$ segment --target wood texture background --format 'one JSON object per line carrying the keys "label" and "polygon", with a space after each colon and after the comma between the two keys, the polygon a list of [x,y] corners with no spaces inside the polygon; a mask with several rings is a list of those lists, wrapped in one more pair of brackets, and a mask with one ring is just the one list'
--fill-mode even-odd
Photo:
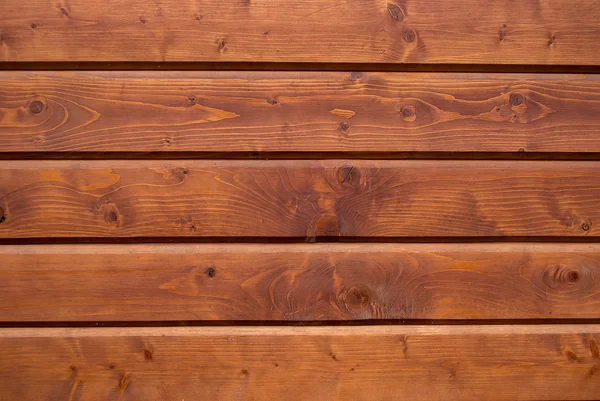
{"label": "wood texture background", "polygon": [[257,161],[251,160],[207,161],[127,161],[0,161],[0,211],[4,219],[0,226],[0,238],[73,237],[273,237],[307,238],[320,237],[425,237],[548,236],[594,237],[597,231],[593,222],[600,220],[600,164],[595,162],[434,161],[290,160]]}
{"label": "wood texture background", "polygon": [[598,397],[600,366],[598,344],[600,340],[600,325],[515,326],[450,326],[365,327],[161,328],[46,329],[7,329],[0,332],[0,346],[3,351],[0,360],[0,392],[9,399],[146,400],[178,399],[247,400],[379,400],[388,399],[443,400],[451,399],[480,400],[483,393],[488,400],[531,400],[550,397],[566,400],[588,400]]}
{"label": "wood texture background", "polygon": [[600,82],[597,75],[407,73],[347,72],[260,72],[216,71],[196,72],[138,71],[68,72],[36,71],[21,72],[0,71],[0,148],[5,152],[129,152],[343,152],[557,152],[600,152]]}
{"label": "wood texture background", "polygon": [[597,1],[430,0],[246,0],[219,2],[212,0],[4,0],[0,2],[0,401],[335,400],[342,401],[419,400],[600,400],[600,74],[600,13]]}
{"label": "wood texture background", "polygon": [[108,5],[102,0],[72,0],[66,1],[32,0],[16,4],[11,0],[0,3],[0,61],[147,61],[338,62],[452,64],[559,64],[600,65],[600,45],[597,39],[599,13],[596,0],[579,0],[575,3],[558,0],[526,2],[475,0],[446,1],[412,0],[307,0],[300,3],[281,0],[258,0],[222,3],[209,0],[159,0],[148,2],[143,0],[115,1]]}
{"label": "wood texture background", "polygon": [[597,318],[600,307],[600,247],[596,244],[491,244],[274,244],[64,245],[0,246],[0,321],[67,321],[190,321],[195,320],[294,321],[374,320],[381,319],[526,319]]}

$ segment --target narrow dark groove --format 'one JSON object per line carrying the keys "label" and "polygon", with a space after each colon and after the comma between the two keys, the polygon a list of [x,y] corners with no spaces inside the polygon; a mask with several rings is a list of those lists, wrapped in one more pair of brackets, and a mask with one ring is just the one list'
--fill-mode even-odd
{"label": "narrow dark groove", "polygon": [[575,161],[579,160],[594,161],[600,161],[600,152],[521,152],[517,150],[513,152],[354,152],[350,151],[326,152],[191,152],[187,151],[181,152],[49,152],[8,152],[2,153],[0,149],[0,160],[99,160],[103,159],[120,160],[133,159],[137,160],[168,159],[179,160],[218,159],[289,160],[303,160],[352,159],[375,160],[552,160]]}
{"label": "narrow dark groove", "polygon": [[171,244],[175,243],[198,244],[210,243],[219,244],[231,243],[236,244],[283,244],[306,243],[475,243],[496,243],[501,242],[512,243],[516,242],[535,243],[600,243],[600,235],[598,236],[550,236],[546,237],[540,236],[522,237],[524,236],[504,237],[493,236],[489,237],[350,237],[237,237],[84,237],[4,238],[0,238],[0,245],[22,245],[109,244]]}
{"label": "narrow dark groove", "polygon": [[321,63],[299,62],[162,62],[42,62],[0,62],[0,70],[159,70],[203,70],[288,71],[368,71],[413,72],[479,72],[502,73],[516,72],[525,73],[594,73],[600,73],[600,66],[594,65],[531,65],[509,64],[414,64],[392,63]]}
{"label": "narrow dark groove", "polygon": [[600,318],[594,319],[506,319],[488,320],[466,319],[401,319],[326,321],[290,321],[238,320],[225,320],[215,321],[207,320],[201,321],[197,320],[185,321],[111,321],[93,322],[71,321],[19,322],[0,322],[0,329],[5,328],[75,328],[98,327],[176,327],[186,326],[207,327],[234,326],[262,326],[270,327],[281,326],[304,327],[327,326],[359,326],[382,325],[500,325],[513,325],[517,324],[526,325],[557,324],[600,324]]}

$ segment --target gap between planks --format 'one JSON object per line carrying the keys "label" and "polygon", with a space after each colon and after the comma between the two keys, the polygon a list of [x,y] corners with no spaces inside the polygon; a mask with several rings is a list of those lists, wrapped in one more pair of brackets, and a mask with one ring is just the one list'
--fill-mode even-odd
{"label": "gap between planks", "polygon": [[150,62],[42,62],[0,62],[0,71],[99,71],[103,70],[118,71],[264,71],[272,72],[285,71],[374,72],[412,72],[463,73],[504,73],[527,74],[600,74],[600,65],[549,65],[539,64],[535,65],[519,64],[434,64],[374,63],[348,63],[306,62],[259,62],[255,61],[239,62],[170,62],[164,63]]}
{"label": "gap between planks", "polygon": [[7,338],[66,337],[76,338],[81,337],[128,337],[132,336],[155,337],[173,336],[177,337],[200,336],[255,336],[259,337],[263,335],[287,336],[371,336],[388,335],[392,336],[403,335],[444,335],[453,336],[457,335],[516,334],[532,335],[539,334],[563,334],[600,333],[600,324],[584,324],[580,325],[550,324],[531,325],[511,324],[509,325],[389,325],[357,326],[335,326],[295,327],[291,326],[271,327],[256,326],[252,327],[239,326],[191,327],[122,327],[100,328],[4,328],[0,329],[0,338]]}

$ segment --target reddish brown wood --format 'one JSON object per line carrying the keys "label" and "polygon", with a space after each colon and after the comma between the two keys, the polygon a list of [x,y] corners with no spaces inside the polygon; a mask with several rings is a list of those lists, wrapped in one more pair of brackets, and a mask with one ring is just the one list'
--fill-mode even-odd
{"label": "reddish brown wood", "polygon": [[300,152],[508,152],[600,152],[600,81],[596,75],[543,75],[424,73],[261,72],[241,71],[199,72],[137,72],[107,71],[101,72],[5,71],[0,73],[0,151],[5,152]]}
{"label": "reddish brown wood", "polygon": [[258,0],[235,2],[216,2],[212,0],[156,0],[152,2],[141,0],[120,1],[115,3],[98,0],[53,1],[49,0],[3,0],[0,4],[0,61],[120,61],[293,62],[347,62],[437,64],[533,64],[600,65],[600,46],[597,39],[599,13],[596,0],[579,0],[575,3],[556,0],[514,2],[479,0],[432,1],[428,0],[363,0],[359,1],[311,0],[296,2],[281,0]]}
{"label": "reddish brown wood", "polygon": [[302,161],[199,161],[195,160],[167,161],[146,160],[128,161],[0,161],[0,206],[4,211],[5,221],[0,224],[0,238],[63,237],[266,237],[313,238],[317,236],[378,237],[597,236],[595,222],[600,221],[600,164],[595,162],[431,161]]}
{"label": "reddish brown wood", "polygon": [[596,244],[514,244],[267,244],[73,245],[0,246],[0,320],[13,322],[76,321],[262,320],[323,321],[375,319],[523,319],[600,318],[600,247]]}
{"label": "reddish brown wood", "polygon": [[0,329],[0,392],[5,401],[37,399],[118,400],[250,400],[310,400],[372,401],[388,399],[437,400],[457,399],[471,401],[484,399],[493,401],[557,399],[568,400],[592,400],[600,393],[600,360],[598,354],[600,327],[596,325],[507,326],[405,326],[327,327],[245,327],[54,329]]}
{"label": "reddish brown wood", "polygon": [[[600,398],[600,324],[600,298],[600,161],[568,161],[581,158],[596,160],[600,147],[600,78],[593,74],[501,74],[497,71],[575,72],[594,73],[600,65],[598,1],[380,0],[243,0],[225,3],[211,0],[2,0],[0,8],[0,180],[0,401],[55,400],[228,400],[466,400],[588,400]],[[263,327],[151,327],[169,324],[232,324],[255,321]],[[373,320],[388,326],[325,326],[329,323]],[[493,158],[563,159],[567,161],[484,161]],[[43,328],[66,324],[77,326],[105,323],[106,328]],[[446,325],[443,319],[461,319],[473,325]],[[338,243],[301,244],[335,238],[348,236]],[[313,322],[305,327],[285,326],[283,321]],[[75,71],[79,68],[112,68],[116,71]],[[156,71],[117,71],[152,66]],[[373,71],[439,71],[427,73],[369,72]],[[418,319],[439,324],[414,326]]]}

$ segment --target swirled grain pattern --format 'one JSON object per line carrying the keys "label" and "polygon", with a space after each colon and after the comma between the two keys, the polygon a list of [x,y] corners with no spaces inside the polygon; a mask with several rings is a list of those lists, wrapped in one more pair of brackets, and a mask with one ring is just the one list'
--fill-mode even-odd
{"label": "swirled grain pattern", "polygon": [[257,244],[81,245],[36,245],[0,246],[0,321],[24,322],[141,321],[324,321],[402,319],[596,319],[600,318],[600,245],[592,244],[363,244]]}
{"label": "swirled grain pattern", "polygon": [[0,204],[3,220],[0,226],[0,238],[87,237],[286,237],[290,238],[345,237],[477,237],[533,236],[597,237],[600,218],[600,162],[428,161],[344,161],[336,160],[314,161],[245,161],[159,160],[131,161],[104,160],[96,161],[0,161]]}
{"label": "swirled grain pattern", "polygon": [[32,72],[0,71],[0,152],[303,152],[473,152],[600,152],[600,78],[595,75],[543,75],[485,74],[287,72],[109,72]]}

